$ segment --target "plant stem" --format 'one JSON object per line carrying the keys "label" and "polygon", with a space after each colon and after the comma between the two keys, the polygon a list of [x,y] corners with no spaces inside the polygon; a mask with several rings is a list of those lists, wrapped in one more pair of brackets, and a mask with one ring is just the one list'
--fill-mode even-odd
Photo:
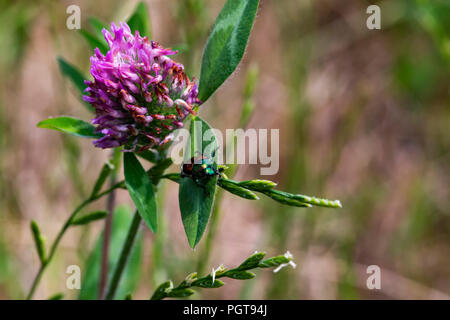
{"label": "plant stem", "polygon": [[[114,271],[109,288],[106,295],[106,300],[113,300],[121,279],[122,275],[127,263],[135,241],[140,224],[142,219],[137,209],[136,210],[125,241],[117,264]],[[151,180],[155,188],[156,193],[160,179],[164,176],[165,166],[161,171],[157,170],[158,174],[155,176],[149,177]],[[162,164],[167,160],[160,152],[160,159],[151,169],[146,172],[149,173],[155,168]],[[117,183],[123,185],[123,181]]]}
{"label": "plant stem", "polygon": [[29,300],[32,298],[43,274],[48,265],[51,261],[62,238],[76,216],[84,207],[105,195],[109,193],[118,188],[122,187],[123,183],[120,182],[115,184],[105,191],[96,195],[91,197],[83,202],[74,210],[61,229],[58,234],[52,245],[47,258],[44,263],[42,263],[40,268],[34,279],[31,287],[26,299]]}
{"label": "plant stem", "polygon": [[[107,210],[108,214],[105,220],[104,234],[102,247],[100,276],[98,297],[101,301],[105,296],[105,292],[109,271],[109,250],[111,237],[113,217],[115,204],[115,191],[113,191],[108,195],[107,202]],[[110,185],[113,186],[116,182],[116,175],[112,173],[110,180]]]}
{"label": "plant stem", "polygon": [[44,263],[42,263],[40,268],[34,280],[31,288],[28,294],[26,299],[29,300],[31,299],[43,274],[44,271],[52,259],[57,247],[63,236],[65,232],[69,227],[71,223],[80,210],[90,203],[92,199],[88,199],[79,205],[73,212],[69,218],[65,223],[62,228],[59,232],[55,240],[52,245],[48,256]]}
{"label": "plant stem", "polygon": [[136,210],[128,232],[127,237],[121,251],[120,257],[115,269],[114,272],[109,289],[106,295],[106,300],[112,300],[114,297],[120,281],[124,270],[129,258],[133,245],[135,241],[140,224],[142,219],[138,211]]}
{"label": "plant stem", "polygon": [[[103,239],[101,258],[100,277],[99,282],[98,295],[98,299],[102,300],[105,298],[107,281],[109,272],[109,251],[110,245],[113,219],[115,203],[116,202],[115,191],[113,191],[108,195],[107,202],[107,210],[108,214],[105,220],[104,234]],[[119,148],[112,149],[111,158],[111,162],[113,163],[114,167],[110,175],[110,187],[116,184],[118,170],[121,154]]]}

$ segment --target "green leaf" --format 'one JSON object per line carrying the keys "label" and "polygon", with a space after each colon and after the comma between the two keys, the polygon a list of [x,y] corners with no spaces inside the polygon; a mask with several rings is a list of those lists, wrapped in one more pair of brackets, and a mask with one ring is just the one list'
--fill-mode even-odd
{"label": "green leaf", "polygon": [[173,285],[172,281],[167,281],[158,286],[158,287],[155,291],[150,300],[159,300],[163,299],[167,296],[167,292],[165,291],[169,291],[172,287],[173,289]]}
{"label": "green leaf", "polygon": [[[119,258],[124,240],[125,241],[130,224],[132,220],[132,212],[125,206],[118,206],[114,212],[110,246],[109,263],[109,272],[108,277],[110,282],[116,264]],[[83,269],[83,277],[81,290],[79,295],[79,299],[84,300],[92,300],[97,299],[99,279],[99,272],[101,264],[101,256],[103,240],[103,234],[96,241],[95,249],[91,252]],[[142,237],[140,233],[137,238],[126,267],[121,281],[116,296],[122,297],[134,290],[139,282],[140,278],[142,247]]]}
{"label": "green leaf", "polygon": [[280,255],[275,257],[269,258],[260,262],[258,265],[259,268],[269,268],[278,266],[282,264],[285,264],[292,260],[293,259],[288,258],[284,255]]}
{"label": "green leaf", "polygon": [[124,300],[133,300],[133,298],[132,294],[128,293],[124,298]]}
{"label": "green leaf", "polygon": [[46,257],[45,250],[44,239],[36,222],[34,221],[35,220],[31,221],[31,228],[33,237],[38,255],[41,262],[43,265],[46,261]]}
{"label": "green leaf", "polygon": [[159,179],[166,169],[170,167],[173,163],[172,159],[171,158],[167,158],[159,161],[151,168],[149,169],[148,174],[149,177],[154,180],[155,179]]}
{"label": "green leaf", "polygon": [[259,0],[227,0],[227,1],[218,16],[207,42],[203,55],[199,88],[199,99],[204,102],[208,99],[227,78],[233,73],[243,56],[254,21],[258,7]]}
{"label": "green leaf", "polygon": [[125,184],[134,203],[142,218],[150,229],[155,233],[157,229],[157,208],[153,186],[151,181],[144,169],[134,154],[130,152],[126,152],[124,155],[124,166]]}
{"label": "green leaf", "polygon": [[62,293],[59,293],[55,294],[49,297],[48,300],[62,300],[64,298],[64,294]]}
{"label": "green leaf", "polygon": [[146,4],[144,2],[140,2],[137,6],[134,12],[130,17],[127,22],[133,34],[135,30],[138,30],[141,36],[146,36],[150,38],[151,36],[150,24],[150,20]]}
{"label": "green leaf", "polygon": [[[216,189],[217,179],[217,175],[206,178],[199,182],[201,186],[189,177],[185,177],[180,180],[179,195],[179,204],[183,223],[189,244],[193,248],[198,244],[204,232],[210,216]],[[193,117],[190,129],[190,138],[185,149],[185,161],[197,152],[204,154],[209,157],[217,147],[217,142],[213,135],[209,141],[202,140],[203,135],[206,131],[211,129],[209,125],[204,121],[197,117]],[[218,167],[213,158],[213,165],[216,169]]]}
{"label": "green leaf", "polygon": [[62,74],[71,80],[71,81],[79,91],[80,100],[82,101],[84,106],[90,111],[93,112],[94,108],[87,102],[82,99],[82,97],[87,86],[85,85],[84,81],[86,78],[77,68],[66,61],[61,57],[57,58],[60,70]]}
{"label": "green leaf", "polygon": [[240,197],[251,200],[259,200],[258,196],[252,192],[238,185],[238,184],[231,180],[225,179],[219,179],[218,181],[218,185],[229,192],[234,194]]}
{"label": "green leaf", "polygon": [[252,269],[257,267],[261,260],[265,257],[266,253],[264,252],[255,252],[252,256],[248,257],[237,269],[242,270]]}
{"label": "green leaf", "polygon": [[101,133],[96,133],[94,126],[82,120],[76,118],[65,116],[59,116],[61,117],[50,118],[42,121],[37,124],[37,127],[41,128],[45,128],[62,132],[70,134],[75,136],[87,138],[99,138],[103,136]]}
{"label": "green leaf", "polygon": [[157,152],[152,150],[145,150],[141,152],[136,153],[138,154],[136,155],[152,163],[156,163],[159,159],[159,156]]}
{"label": "green leaf", "polygon": [[239,182],[239,186],[244,187],[244,188],[256,191],[261,191],[268,190],[273,188],[277,185],[276,183],[269,180],[265,180],[255,179],[256,180],[251,180]]}
{"label": "green leaf", "polygon": [[178,173],[168,173],[170,174],[165,174],[163,177],[177,183],[180,183],[181,181],[181,175]]}
{"label": "green leaf", "polygon": [[94,17],[89,17],[88,19],[93,31],[93,34],[90,33],[85,31],[81,32],[82,35],[87,41],[93,50],[94,48],[98,47],[100,51],[105,55],[108,50],[108,45],[105,39],[104,38],[102,31],[104,29],[108,29],[108,26],[104,25],[106,24]]}
{"label": "green leaf", "polygon": [[194,294],[195,292],[195,291],[189,288],[186,288],[182,289],[177,289],[170,291],[167,295],[167,297],[178,298],[182,298],[190,296]]}
{"label": "green leaf", "polygon": [[302,207],[312,207],[312,205],[305,203],[302,202],[293,198],[291,194],[282,191],[270,189],[271,190],[263,191],[260,192],[264,192],[263,193],[279,203],[291,206]]}
{"label": "green leaf", "polygon": [[247,271],[237,271],[229,270],[231,271],[227,271],[224,276],[234,279],[240,280],[244,280],[253,279],[255,276],[255,274],[251,272]]}
{"label": "green leaf", "polygon": [[84,225],[94,221],[100,220],[105,218],[108,214],[106,211],[96,211],[89,213],[80,217],[75,219],[71,224],[74,225]]}
{"label": "green leaf", "polygon": [[114,168],[114,167],[110,161],[109,161],[104,164],[100,173],[97,179],[93,189],[91,193],[91,197],[93,197],[97,195],[100,191],[109,175],[110,175]]}
{"label": "green leaf", "polygon": [[60,57],[57,58],[57,59],[60,70],[63,75],[69,78],[79,91],[82,95],[86,87],[87,87],[84,82],[87,78],[74,66],[67,62],[64,58]]}
{"label": "green leaf", "polygon": [[79,31],[82,36],[87,42],[92,50],[95,50],[95,48],[98,48],[102,54],[106,54],[108,50],[108,47],[105,41],[93,34],[83,29],[79,30]]}
{"label": "green leaf", "polygon": [[106,45],[106,42],[103,37],[102,32],[103,28],[107,29],[107,27],[103,22],[98,19],[94,17],[89,17],[88,19],[91,25],[94,32],[97,36],[99,38],[101,37],[105,43]]}
{"label": "green leaf", "polygon": [[197,280],[192,283],[192,286],[195,286],[205,288],[218,288],[224,285],[224,283],[220,280],[215,279],[213,283],[212,278],[207,278],[205,279],[201,279]]}

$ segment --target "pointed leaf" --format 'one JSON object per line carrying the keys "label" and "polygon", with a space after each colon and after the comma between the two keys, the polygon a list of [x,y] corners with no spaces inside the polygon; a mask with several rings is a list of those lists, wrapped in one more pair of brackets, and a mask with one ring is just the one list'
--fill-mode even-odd
{"label": "pointed leaf", "polygon": [[251,272],[247,271],[237,271],[231,270],[227,272],[226,272],[225,276],[230,278],[240,280],[244,280],[253,279],[255,276],[255,274]]}
{"label": "pointed leaf", "polygon": [[159,156],[157,152],[152,150],[144,150],[144,151],[137,153],[137,157],[138,156],[152,163],[156,163],[159,159]]}
{"label": "pointed leaf", "polygon": [[34,221],[35,220],[31,221],[31,228],[33,237],[38,255],[41,262],[43,265],[46,261],[46,255],[45,250],[44,239],[36,222]]}
{"label": "pointed leaf", "polygon": [[113,170],[114,169],[114,165],[109,161],[104,164],[100,173],[97,179],[93,189],[91,193],[91,198],[95,196],[99,193],[103,186],[106,180]]}
{"label": "pointed leaf", "polygon": [[101,133],[96,133],[94,126],[80,119],[75,118],[66,116],[59,116],[61,117],[50,118],[42,121],[37,124],[37,127],[41,128],[45,128],[59,131],[70,134],[75,136],[87,138],[99,138],[103,136]]}
{"label": "pointed leaf", "polygon": [[204,102],[214,93],[217,89],[233,72],[241,60],[244,53],[257,11],[259,0],[227,0],[216,21],[209,37],[203,54],[199,90],[199,99]]}
{"label": "pointed leaf", "polygon": [[58,57],[57,59],[60,70],[63,75],[69,78],[72,82],[82,94],[86,88],[86,86],[84,82],[85,79],[87,79],[76,67],[69,63],[63,58],[62,57]]}
{"label": "pointed leaf", "polygon": [[151,181],[144,169],[134,154],[130,152],[126,152],[124,155],[124,166],[125,184],[134,203],[142,218],[150,229],[155,233],[157,229],[157,210],[155,196],[153,186]]}
{"label": "pointed leaf", "polygon": [[95,221],[103,219],[107,216],[108,213],[105,211],[96,211],[89,213],[80,217],[75,219],[71,224],[76,226],[79,225],[84,225],[89,223]]}
{"label": "pointed leaf", "polygon": [[84,106],[90,111],[94,111],[94,108],[88,103],[82,99],[82,97],[87,86],[85,85],[84,81],[86,78],[77,68],[66,61],[61,57],[57,57],[59,67],[62,74],[71,80],[71,81],[75,86],[78,90],[80,94],[80,98]]}
{"label": "pointed leaf", "polygon": [[265,257],[266,253],[264,252],[255,252],[252,256],[248,257],[238,268],[240,270],[246,270],[256,268],[260,262]]}
{"label": "pointed leaf", "polygon": [[55,294],[49,297],[48,300],[62,300],[64,298],[64,294],[62,293],[59,293]]}
{"label": "pointed leaf", "polygon": [[[198,183],[189,177],[180,178],[179,197],[179,203],[182,219],[189,244],[193,248],[200,240],[206,228],[211,212],[216,189],[217,180],[217,176],[215,175],[204,179]],[[209,125],[198,117],[192,119],[190,130],[190,139],[185,149],[185,161],[189,161],[190,155],[194,155],[196,152],[200,152],[206,156],[211,157],[211,155],[217,147],[217,142],[213,135],[209,141],[203,141],[202,137],[206,131],[211,129]],[[213,158],[213,167],[218,168]]]}
{"label": "pointed leaf", "polygon": [[248,190],[240,186],[239,185],[239,184],[234,181],[226,179],[219,179],[218,181],[218,185],[229,192],[234,194],[240,197],[250,200],[259,200],[259,197],[251,191]]}
{"label": "pointed leaf", "polygon": [[98,19],[94,17],[89,17],[88,19],[96,36],[104,41],[106,45],[106,41],[104,39],[102,34],[102,30],[105,28],[106,30],[107,26],[103,22]]}
{"label": "pointed leaf", "polygon": [[102,54],[106,54],[108,50],[108,47],[105,41],[93,34],[83,29],[79,30],[79,31],[82,36],[86,40],[90,47],[93,51],[97,48],[99,49]]}
{"label": "pointed leaf", "polygon": [[213,281],[212,278],[209,278],[205,279],[200,279],[192,283],[192,286],[195,286],[205,288],[218,288],[224,285],[224,282],[220,280],[215,279],[213,283]]}
{"label": "pointed leaf", "polygon": [[186,288],[182,289],[177,289],[170,291],[167,295],[168,297],[175,298],[182,298],[190,296],[194,294],[195,292],[195,291],[189,288]]}
{"label": "pointed leaf", "polygon": [[167,292],[170,292],[173,287],[173,284],[171,280],[167,281],[158,286],[154,293],[150,299],[151,300],[159,300],[163,299],[167,296]]}
{"label": "pointed leaf", "polygon": [[146,36],[150,38],[151,36],[150,24],[150,20],[146,4],[144,2],[140,2],[137,6],[134,12],[130,17],[127,22],[133,34],[134,34],[135,30],[138,30],[141,36]]}

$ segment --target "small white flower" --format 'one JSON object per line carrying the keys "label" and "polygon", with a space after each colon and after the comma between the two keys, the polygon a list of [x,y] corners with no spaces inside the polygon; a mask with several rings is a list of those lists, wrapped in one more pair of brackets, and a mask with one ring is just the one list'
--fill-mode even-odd
{"label": "small white flower", "polygon": [[212,282],[214,285],[216,273],[219,272],[223,272],[225,269],[224,265],[222,264],[216,269],[212,268],[211,277],[212,275]]}
{"label": "small white flower", "polygon": [[185,279],[185,281],[187,285],[191,285],[196,279],[197,281],[197,273],[196,272],[189,274]]}
{"label": "small white flower", "polygon": [[171,292],[173,288],[173,283],[171,280],[168,288],[164,289],[164,292],[167,294]]}
{"label": "small white flower", "polygon": [[295,269],[296,267],[296,265],[294,261],[293,260],[294,257],[293,256],[288,250],[284,255],[287,259],[292,259],[287,263],[285,263],[278,266],[273,272],[276,273],[282,269],[283,268],[289,265],[293,268]]}

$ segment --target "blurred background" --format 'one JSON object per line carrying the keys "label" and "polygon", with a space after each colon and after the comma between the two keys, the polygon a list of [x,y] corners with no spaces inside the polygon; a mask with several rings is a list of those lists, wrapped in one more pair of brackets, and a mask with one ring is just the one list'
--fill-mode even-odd
{"label": "blurred background", "polygon": [[[450,155],[450,0],[404,0],[376,1],[354,0],[262,0],[246,54],[238,69],[218,92],[201,109],[200,115],[218,129],[242,127],[280,129],[280,170],[276,176],[266,177],[277,182],[281,190],[342,200],[343,208],[339,210],[314,208],[306,209],[286,207],[264,198],[256,203],[224,193],[217,202],[212,231],[206,235],[195,250],[189,248],[179,214],[176,183],[164,181],[159,195],[161,228],[156,236],[144,229],[139,253],[132,260],[134,267],[125,280],[135,299],[148,299],[157,284],[170,279],[179,282],[190,272],[199,271],[204,274],[220,264],[235,266],[256,250],[265,251],[271,256],[290,250],[295,258],[297,269],[286,268],[276,274],[264,269],[251,281],[226,280],[223,288],[199,291],[193,299],[417,299],[450,298],[450,205],[449,201]],[[138,2],[113,0],[81,1],[0,1],[0,299],[23,299],[39,267],[39,262],[29,228],[30,219],[37,220],[49,246],[74,207],[88,195],[109,152],[93,147],[91,142],[36,127],[37,122],[51,116],[70,115],[89,120],[91,116],[81,103],[76,89],[58,70],[57,56],[62,56],[88,75],[91,50],[78,31],[66,29],[67,7],[76,3],[81,9],[81,27],[89,30],[88,18],[94,15],[106,23],[126,20]],[[225,0],[148,0],[153,37],[164,46],[181,48],[175,59],[182,62],[191,76],[199,76],[202,51],[209,31]],[[60,291],[68,299],[78,298],[80,291],[66,289],[67,265],[80,265],[83,277],[95,271],[95,248],[104,223],[98,222],[84,227],[71,228],[66,234],[34,297],[42,300]],[[381,6],[381,30],[368,30],[366,9],[371,3]],[[378,265],[381,269],[381,290],[367,290],[367,265]],[[258,165],[241,165],[234,178],[241,180],[260,177]],[[117,191],[119,209],[126,217],[133,207],[125,190]],[[107,199],[101,199],[86,210],[105,209]],[[95,298],[87,289],[80,296]],[[117,227],[128,229],[125,222]]]}

